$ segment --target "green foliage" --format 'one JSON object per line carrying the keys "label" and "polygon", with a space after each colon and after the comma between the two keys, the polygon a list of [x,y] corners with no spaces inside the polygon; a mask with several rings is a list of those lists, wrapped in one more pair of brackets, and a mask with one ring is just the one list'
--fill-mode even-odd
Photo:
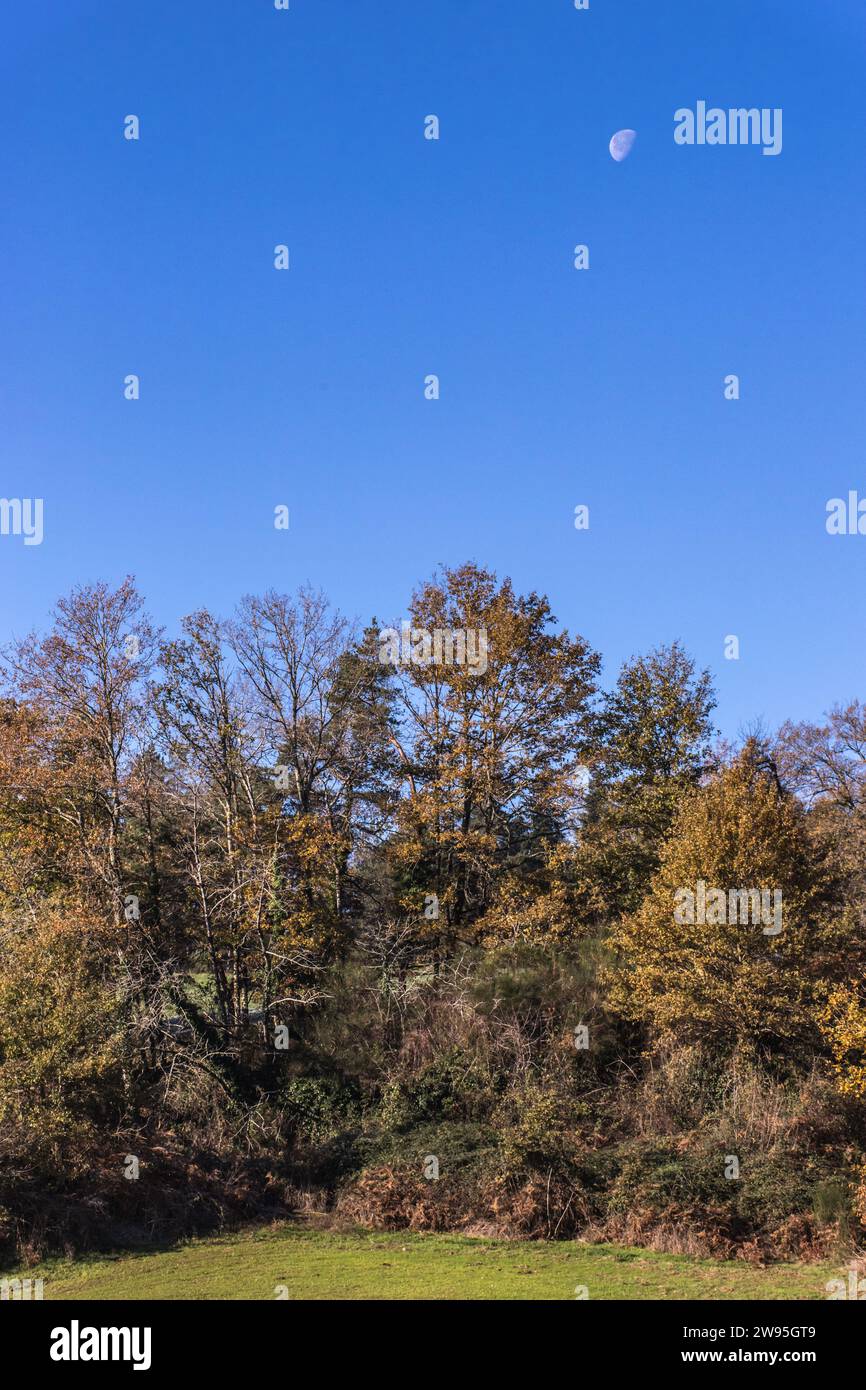
{"label": "green foliage", "polygon": [[713,733],[711,715],[716,703],[709,672],[696,673],[695,665],[677,642],[625,663],[614,690],[604,698],[598,721],[598,742],[578,858],[585,897],[598,916],[609,917],[636,910],[658,865],[661,849],[683,797],[699,783],[712,764],[710,741]]}
{"label": "green foliage", "polygon": [[459,1049],[453,1049],[434,1059],[410,1076],[390,1082],[385,1090],[379,1116],[382,1125],[389,1130],[405,1130],[415,1125],[436,1121],[472,1119],[490,1103],[477,1068]]}
{"label": "green foliage", "polygon": [[465,1181],[485,1174],[492,1175],[498,1171],[499,1137],[493,1125],[473,1121],[451,1120],[416,1124],[404,1129],[388,1128],[387,1115],[376,1116],[382,1123],[381,1128],[371,1129],[359,1146],[364,1168],[388,1167],[409,1171],[421,1178],[425,1159],[432,1154],[438,1159],[442,1176],[452,1183],[455,1178]]}
{"label": "green foliage", "polygon": [[847,1235],[852,1221],[852,1199],[849,1185],[842,1178],[834,1177],[816,1183],[812,1196],[812,1208],[816,1221],[821,1225],[829,1225],[837,1222],[843,1233]]}
{"label": "green foliage", "polygon": [[718,1206],[730,1199],[733,1186],[724,1178],[724,1163],[719,1152],[709,1154],[684,1152],[675,1140],[660,1141],[651,1140],[627,1146],[623,1150],[618,1174],[610,1189],[608,1208],[611,1212],[628,1212],[635,1208],[654,1212],[657,1216],[670,1215],[673,1208],[681,1209]]}
{"label": "green foliage", "polygon": [[288,1108],[293,1132],[298,1138],[314,1143],[330,1140],[344,1131],[359,1127],[361,1120],[361,1105],[357,1086],[330,1078],[301,1076],[290,1079],[283,1088],[282,1097]]}
{"label": "green foliage", "polygon": [[579,1108],[555,1087],[532,1084],[526,1089],[510,1094],[499,1107],[497,1115],[501,1154],[505,1173],[512,1174],[564,1167],[574,1158],[572,1137]]}

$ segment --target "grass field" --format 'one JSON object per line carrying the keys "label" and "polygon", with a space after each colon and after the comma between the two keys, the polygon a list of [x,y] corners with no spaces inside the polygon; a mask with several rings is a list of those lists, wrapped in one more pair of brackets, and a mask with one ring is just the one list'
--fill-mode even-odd
{"label": "grass field", "polygon": [[25,1274],[44,1279],[44,1299],[236,1300],[240,1299],[361,1300],[367,1299],[572,1300],[579,1285],[587,1287],[589,1299],[731,1300],[826,1299],[825,1282],[839,1272],[829,1266],[793,1264],[758,1268],[738,1262],[721,1263],[605,1245],[591,1246],[575,1242],[531,1243],[484,1240],[461,1237],[362,1232],[346,1233],[282,1226],[189,1243],[164,1251],[106,1257],[77,1262],[48,1262]]}

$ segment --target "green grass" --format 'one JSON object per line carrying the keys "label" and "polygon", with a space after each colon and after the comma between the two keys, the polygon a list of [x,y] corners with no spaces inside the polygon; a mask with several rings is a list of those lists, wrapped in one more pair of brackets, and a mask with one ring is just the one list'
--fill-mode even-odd
{"label": "green grass", "polygon": [[286,1287],[290,1299],[572,1300],[579,1284],[587,1287],[590,1299],[728,1300],[826,1299],[825,1282],[839,1272],[825,1265],[781,1264],[762,1269],[739,1262],[717,1262],[606,1245],[585,1245],[577,1242],[525,1243],[450,1236],[358,1232],[342,1233],[283,1225],[194,1242],[163,1251],[102,1257],[76,1262],[52,1261],[25,1272],[30,1278],[43,1277],[45,1300],[82,1299],[196,1300],[273,1299],[280,1284]]}

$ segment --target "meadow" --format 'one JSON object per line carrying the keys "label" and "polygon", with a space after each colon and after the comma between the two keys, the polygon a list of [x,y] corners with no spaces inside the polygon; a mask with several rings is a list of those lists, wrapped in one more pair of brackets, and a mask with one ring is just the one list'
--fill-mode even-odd
{"label": "meadow", "polygon": [[43,1279],[45,1300],[520,1300],[811,1300],[827,1298],[825,1283],[840,1272],[829,1265],[793,1263],[758,1267],[742,1261],[719,1262],[611,1245],[589,1245],[575,1241],[549,1243],[482,1239],[451,1235],[318,1230],[285,1225],[184,1243],[162,1251],[71,1261],[51,1260],[18,1275]]}

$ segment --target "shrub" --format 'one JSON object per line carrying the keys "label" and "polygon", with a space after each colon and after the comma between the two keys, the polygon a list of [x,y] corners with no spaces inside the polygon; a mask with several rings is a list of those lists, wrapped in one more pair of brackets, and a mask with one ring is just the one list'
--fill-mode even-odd
{"label": "shrub", "polygon": [[298,1138],[314,1143],[319,1143],[332,1139],[343,1131],[358,1126],[361,1120],[361,1108],[357,1086],[334,1078],[295,1077],[286,1084],[282,1093],[289,1110],[290,1121]]}

